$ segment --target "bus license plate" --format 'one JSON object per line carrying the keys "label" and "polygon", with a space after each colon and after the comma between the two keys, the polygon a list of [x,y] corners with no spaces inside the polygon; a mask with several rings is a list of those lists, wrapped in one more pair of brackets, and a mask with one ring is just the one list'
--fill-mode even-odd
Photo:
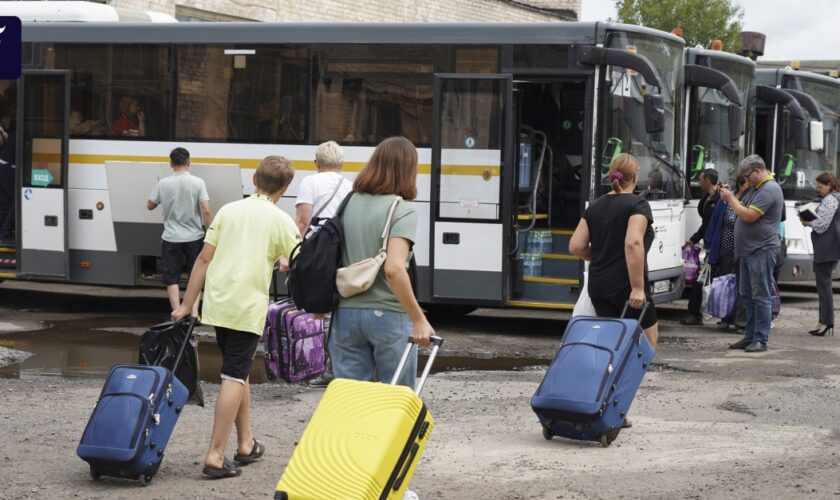
{"label": "bus license plate", "polygon": [[670,291],[670,280],[663,280],[661,281],[657,281],[653,283],[653,293],[656,294],[661,293],[665,293]]}

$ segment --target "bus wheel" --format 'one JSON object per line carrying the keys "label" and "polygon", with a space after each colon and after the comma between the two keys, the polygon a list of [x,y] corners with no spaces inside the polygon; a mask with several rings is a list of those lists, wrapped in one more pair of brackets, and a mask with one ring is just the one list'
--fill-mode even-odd
{"label": "bus wheel", "polygon": [[475,311],[478,307],[476,306],[460,304],[427,304],[421,304],[422,308],[431,316],[435,318],[457,318]]}

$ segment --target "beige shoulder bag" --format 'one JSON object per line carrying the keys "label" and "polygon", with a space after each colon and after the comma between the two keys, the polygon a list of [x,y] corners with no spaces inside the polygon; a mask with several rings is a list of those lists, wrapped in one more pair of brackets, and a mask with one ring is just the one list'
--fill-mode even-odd
{"label": "beige shoulder bag", "polygon": [[386,259],[386,253],[392,219],[397,206],[403,197],[397,196],[392,203],[388,212],[382,234],[382,245],[377,255],[338,269],[336,273],[336,286],[340,295],[346,299],[368,290],[373,284],[380,270]]}

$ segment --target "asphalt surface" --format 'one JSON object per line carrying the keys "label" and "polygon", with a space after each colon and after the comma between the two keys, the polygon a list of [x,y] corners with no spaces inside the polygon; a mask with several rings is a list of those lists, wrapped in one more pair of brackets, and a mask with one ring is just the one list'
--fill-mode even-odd
{"label": "asphalt surface", "polygon": [[[726,348],[740,336],[715,330],[713,326],[685,328],[676,323],[684,315],[685,301],[659,308],[661,340],[656,357],[630,412],[635,426],[622,432],[611,448],[561,439],[545,440],[527,402],[540,381],[565,326],[564,315],[542,311],[481,310],[460,319],[433,319],[433,324],[445,340],[446,370],[432,376],[423,397],[435,419],[436,427],[410,487],[423,499],[542,498],[584,499],[773,498],[840,498],[840,336],[816,338],[806,334],[816,321],[816,295],[811,287],[787,286],[782,289],[783,306],[766,353],[750,354]],[[28,355],[9,339],[65,325],[89,326],[103,345],[107,335],[136,333],[166,317],[167,304],[163,290],[131,290],[6,282],[0,286],[0,365],[6,364],[0,383],[0,498],[268,498],[323,391],[300,385],[260,384],[253,387],[252,415],[256,434],[268,446],[267,456],[236,479],[209,482],[200,476],[200,465],[209,435],[217,385],[204,382],[208,408],[188,407],[179,422],[158,476],[146,489],[131,481],[89,479],[87,465],[74,454],[76,445],[102,385],[103,375],[38,371],[37,355],[19,365],[8,364]],[[512,368],[513,359],[538,366],[515,369],[474,370],[469,367]],[[212,330],[204,329],[201,339],[212,342]],[[73,367],[77,358],[67,357],[60,362]]]}

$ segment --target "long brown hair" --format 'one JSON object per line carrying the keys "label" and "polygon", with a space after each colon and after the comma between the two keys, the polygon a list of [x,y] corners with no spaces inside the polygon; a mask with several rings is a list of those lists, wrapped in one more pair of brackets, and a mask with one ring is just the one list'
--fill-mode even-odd
{"label": "long brown hair", "polygon": [[393,194],[398,195],[407,200],[413,200],[417,194],[416,182],[418,157],[415,146],[407,139],[401,135],[384,139],[376,148],[370,159],[354,181],[353,190],[358,193],[375,194]]}
{"label": "long brown hair", "polygon": [[830,171],[825,171],[815,178],[816,182],[826,185],[830,187],[832,192],[840,192],[840,184],[835,176]]}
{"label": "long brown hair", "polygon": [[611,183],[612,190],[615,192],[620,192],[620,189],[631,184],[638,174],[639,166],[637,159],[633,155],[626,153],[621,153],[614,158],[610,163],[609,176]]}

